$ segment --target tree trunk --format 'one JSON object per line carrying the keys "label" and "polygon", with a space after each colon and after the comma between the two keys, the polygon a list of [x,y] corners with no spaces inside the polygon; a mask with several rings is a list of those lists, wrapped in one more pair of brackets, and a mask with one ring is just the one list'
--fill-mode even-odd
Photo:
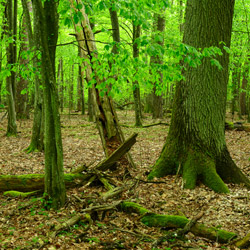
{"label": "tree trunk", "polygon": [[[157,94],[158,89],[156,87],[161,88],[162,82],[162,72],[158,71],[158,75],[159,75],[158,79],[158,83],[155,82],[152,94],[153,101],[152,110],[152,117],[153,119],[162,118],[163,116],[163,103],[162,94]],[[155,23],[154,26],[154,34],[157,32],[162,38],[162,40],[157,42],[161,47],[165,46],[164,45],[164,39],[165,23],[165,19],[164,14],[154,14]],[[163,64],[163,55],[161,56],[157,55],[157,56],[152,55],[151,58],[151,62],[150,60],[151,67],[154,67],[154,65],[159,65]],[[153,38],[152,43],[156,43]]]}
{"label": "tree trunk", "polygon": [[74,86],[74,65],[73,63],[71,70],[69,78],[68,87],[68,92],[69,100],[68,104],[69,112],[69,117],[71,113],[71,112],[74,108],[73,92]]}
{"label": "tree trunk", "polygon": [[[81,113],[83,116],[85,113],[85,106],[84,89],[84,71],[81,64],[79,64],[78,69],[78,78],[77,93],[78,97],[77,98],[77,110],[82,112]],[[78,55],[80,58],[80,48],[78,48]]]}
{"label": "tree trunk", "polygon": [[[41,83],[41,82],[37,74],[35,74],[34,80],[35,90],[34,113],[33,121],[32,134],[31,141],[29,146],[26,150],[28,154],[34,151],[42,151],[44,148],[44,120],[43,109],[42,92],[40,87]],[[31,7],[31,3],[26,0],[22,0],[22,5],[26,21],[26,25],[28,34],[29,47],[31,50],[35,50],[35,53],[33,61],[33,66],[37,71],[39,70],[38,63],[38,59],[36,55],[37,48],[33,47],[35,46],[34,36],[33,36],[31,20],[30,15]],[[35,29],[40,29],[40,27],[36,27],[34,24],[34,33],[35,33],[39,32]]]}
{"label": "tree trunk", "polygon": [[19,66],[20,70],[19,71],[19,79],[17,83],[16,90],[16,103],[15,101],[16,107],[17,119],[29,119],[29,113],[28,96],[28,92],[27,90],[29,82],[26,78],[28,77],[23,76],[22,73],[29,62],[29,60],[26,55],[22,55],[22,53],[26,53],[29,49],[28,42],[28,37],[27,20],[25,14],[22,21],[21,34],[21,41],[19,55],[20,53]]}
{"label": "tree trunk", "polygon": [[59,61],[60,74],[58,78],[59,92],[60,105],[60,109],[61,113],[63,113],[64,107],[64,71],[63,62],[63,58],[60,58]]}
{"label": "tree trunk", "polygon": [[[99,94],[98,86],[102,85],[102,80],[100,80],[96,67],[100,62],[98,62],[98,55],[93,32],[92,32],[87,14],[85,12],[85,8],[84,6],[79,10],[75,11],[81,11],[84,17],[81,23],[75,24],[76,36],[80,47],[84,49],[81,50],[81,57],[87,59],[90,63],[85,62],[87,67],[87,71],[86,76],[88,82],[91,81],[91,77],[94,77],[96,82],[92,88],[93,107],[94,109],[96,122],[102,142],[103,148],[107,158],[119,145],[123,143],[125,139],[119,124],[116,112],[114,108],[112,99],[106,92],[103,97]],[[128,153],[127,158],[130,165],[134,166],[133,160]],[[72,8],[75,8],[72,0]]]}
{"label": "tree trunk", "polygon": [[[229,55],[224,51],[222,56],[216,56],[223,68],[221,69],[211,64],[210,58],[204,58],[201,65],[195,68],[185,64],[186,71],[184,73],[185,81],[181,81],[177,84],[176,89],[174,105],[170,129],[164,146],[162,152],[148,178],[159,177],[169,174],[182,173],[184,188],[194,188],[198,179],[215,191],[225,193],[230,192],[224,182],[243,183],[250,187],[250,183],[233,161],[228,151],[225,140],[225,120],[228,74]],[[190,0],[187,2],[185,27],[184,34],[184,43],[194,47],[203,49],[212,46],[223,47],[222,42],[230,47],[234,1],[229,0],[223,1],[204,0],[200,1]]]}
{"label": "tree trunk", "polygon": [[233,63],[232,78],[232,95],[231,112],[234,119],[234,116],[235,112],[239,110],[239,90],[241,74],[241,70],[239,60],[239,58],[236,54],[236,56],[234,56],[234,60],[236,60],[234,64]]}
{"label": "tree trunk", "polygon": [[40,47],[42,55],[41,61],[42,73],[42,77],[44,96],[45,133],[45,177],[44,181],[45,185],[45,192],[51,200],[51,204],[53,208],[57,209],[63,206],[66,200],[66,194],[63,170],[63,153],[61,135],[58,96],[55,77],[55,51],[58,33],[58,24],[57,3],[53,1],[46,1],[43,8],[41,0],[37,0],[33,2],[34,17],[35,17],[34,23],[37,28],[36,30],[35,37],[36,44]]}
{"label": "tree trunk", "polygon": [[[8,92],[8,121],[7,132],[7,136],[16,136],[17,134],[16,116],[15,105],[15,72],[12,70],[15,63],[15,53],[14,46],[13,42],[9,42],[9,43],[6,49],[7,58],[7,62],[9,66],[11,72],[10,76],[7,77],[6,82],[6,88]],[[14,19],[13,14],[13,7],[12,0],[8,0],[6,5],[7,9],[7,34],[9,37],[10,41],[14,40],[13,36],[14,32],[13,33],[14,28],[13,19]]]}
{"label": "tree trunk", "polygon": [[[134,100],[135,106],[134,104],[135,112],[135,126],[137,127],[141,127],[142,125],[142,120],[141,122],[142,114],[141,104],[140,95],[140,89],[138,81],[134,81],[133,84],[133,92]],[[135,60],[135,65],[136,63],[136,59],[140,58],[139,57],[139,47],[137,41],[140,37],[141,29],[140,25],[137,25],[137,26],[133,24],[133,56]]]}
{"label": "tree trunk", "polygon": [[[115,43],[112,49],[112,53],[114,54],[118,54],[117,42],[118,44],[120,41],[120,33],[118,17],[117,12],[114,8],[113,10],[113,6],[110,9],[109,7],[110,19],[111,17],[112,32],[113,40]],[[113,2],[111,3],[113,4]]]}

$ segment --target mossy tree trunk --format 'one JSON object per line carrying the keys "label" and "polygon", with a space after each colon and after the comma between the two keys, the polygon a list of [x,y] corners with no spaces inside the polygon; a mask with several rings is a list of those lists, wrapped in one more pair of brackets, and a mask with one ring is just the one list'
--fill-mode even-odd
{"label": "mossy tree trunk", "polygon": [[33,9],[35,18],[34,23],[37,28],[36,30],[35,37],[36,44],[40,47],[42,55],[41,63],[44,100],[45,130],[45,186],[45,192],[51,199],[53,208],[57,209],[63,206],[66,200],[66,194],[63,170],[63,154],[61,134],[59,110],[58,95],[55,77],[55,54],[58,32],[58,25],[57,2],[53,1],[46,1],[43,8],[41,0],[33,1]]}
{"label": "mossy tree trunk", "polygon": [[[228,151],[225,140],[225,116],[228,76],[228,70],[229,56],[224,50],[222,55],[216,58],[224,68],[220,69],[210,63],[210,58],[204,58],[201,65],[196,68],[191,67],[186,64],[184,65],[186,69],[184,73],[185,81],[181,81],[177,84],[176,89],[172,118],[169,133],[161,154],[148,177],[150,179],[176,173],[180,168],[183,178],[184,187],[191,189],[195,187],[198,179],[215,191],[225,193],[230,192],[224,182],[244,183],[250,188],[250,182],[237,167],[233,161]],[[212,46],[216,46],[222,48],[222,42],[230,46],[234,1],[228,0],[219,1],[207,0],[198,1],[192,0],[187,1],[186,16],[186,20],[184,34],[184,43],[200,49]]]}
{"label": "mossy tree trunk", "polygon": [[8,92],[8,121],[7,132],[7,136],[16,136],[17,134],[16,116],[15,105],[15,72],[12,70],[14,65],[16,61],[15,60],[16,58],[14,44],[14,27],[15,29],[14,20],[15,20],[13,12],[13,4],[12,0],[8,0],[6,5],[7,11],[7,30],[6,28],[7,35],[12,42],[9,42],[6,49],[7,59],[8,66],[11,72],[10,76],[7,77],[6,82],[6,88]]}
{"label": "mossy tree trunk", "polygon": [[[40,87],[41,83],[39,78],[37,74],[36,73],[34,79],[35,91],[34,112],[33,122],[32,133],[31,141],[29,147],[25,150],[29,153],[30,153],[37,150],[41,152],[44,148],[44,144],[43,140],[44,138],[43,113],[43,109],[42,92]],[[30,50],[32,50],[36,51],[35,45],[30,15],[31,7],[31,3],[26,0],[22,0],[22,4],[24,15],[26,21],[26,25],[28,36],[29,46]],[[35,54],[33,60],[33,66],[36,71],[38,71],[38,61],[37,54],[35,51]],[[36,29],[39,28],[34,25],[34,33],[37,33]]]}

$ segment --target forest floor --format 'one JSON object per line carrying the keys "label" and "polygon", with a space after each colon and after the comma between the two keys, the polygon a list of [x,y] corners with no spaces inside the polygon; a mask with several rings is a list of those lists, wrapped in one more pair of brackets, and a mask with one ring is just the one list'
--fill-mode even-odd
{"label": "forest floor", "polygon": [[[185,190],[181,188],[182,182],[181,177],[171,176],[155,180],[163,183],[151,183],[141,182],[132,190],[123,193],[118,199],[129,199],[142,205],[151,211],[161,214],[184,215],[188,218],[193,218],[202,210],[205,215],[198,221],[202,223],[236,233],[241,237],[245,236],[250,230],[250,191],[239,185],[229,185],[230,194],[217,194],[201,184],[193,190]],[[87,201],[84,205],[76,198],[87,199],[105,191],[103,186],[90,186],[71,189],[67,191],[68,200],[65,208],[58,211],[46,210],[38,202],[19,210],[18,208],[24,204],[28,203],[31,198],[9,198],[0,193],[0,249],[36,249],[36,243],[48,241],[48,234],[57,225],[67,220],[87,206]],[[156,239],[165,234],[164,229],[156,228],[150,228],[142,224],[138,215],[134,214],[127,214],[114,210],[106,213],[105,218],[99,218],[87,229],[83,223],[79,223],[61,232],[53,239],[49,239],[48,244],[40,249],[152,249],[152,238]],[[81,165],[93,166],[104,158],[101,142],[95,124],[88,121],[88,116],[75,115],[61,115],[64,156],[64,164],[65,172],[69,172]],[[40,152],[26,154],[23,150],[29,146],[32,128],[32,120],[18,122],[18,137],[6,137],[7,118],[0,123],[0,175],[15,175],[35,173],[44,173],[44,155]],[[147,174],[159,155],[167,135],[169,127],[164,124],[147,128],[122,127],[126,138],[134,132],[138,133],[137,141],[130,151],[137,166],[137,169],[128,169],[132,178],[146,179]],[[250,133],[242,131],[226,131],[226,137],[228,146],[233,159],[246,175],[250,177]],[[154,249],[237,249],[232,246],[220,244],[188,233],[185,241],[166,242]],[[134,113],[130,111],[120,111],[118,114],[121,124],[134,125]],[[126,166],[119,166],[121,175],[116,177],[121,183]],[[144,124],[153,123],[149,115],[144,120]],[[163,121],[169,123],[169,118]],[[4,113],[0,113],[1,118]]]}

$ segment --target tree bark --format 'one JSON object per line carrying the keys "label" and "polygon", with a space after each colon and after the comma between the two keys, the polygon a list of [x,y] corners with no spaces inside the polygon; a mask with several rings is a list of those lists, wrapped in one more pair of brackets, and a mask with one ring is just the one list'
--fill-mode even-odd
{"label": "tree bark", "polygon": [[114,54],[118,54],[117,42],[118,44],[120,41],[120,31],[118,17],[117,12],[114,8],[113,10],[113,6],[109,8],[109,11],[111,20],[112,30],[112,34],[113,40],[115,43],[112,49],[112,53]]}
{"label": "tree bark", "polygon": [[[30,144],[26,150],[27,153],[30,153],[34,151],[42,151],[44,148],[44,144],[43,140],[44,138],[44,120],[43,109],[42,92],[40,88],[41,83],[39,78],[37,74],[35,74],[34,80],[35,90],[34,113],[33,121],[32,134],[31,140]],[[22,0],[22,5],[26,21],[26,25],[28,34],[29,48],[35,52],[33,62],[33,66],[37,72],[39,70],[37,54],[38,50],[35,46],[34,36],[33,36],[31,20],[30,15],[31,7],[31,3],[26,0]],[[34,33],[37,33],[37,28],[40,28],[34,25]]]}
{"label": "tree bark", "polygon": [[66,200],[66,194],[63,170],[63,154],[61,134],[59,108],[57,87],[55,77],[55,50],[57,41],[58,29],[58,23],[57,2],[53,1],[46,1],[43,8],[41,0],[37,0],[33,2],[34,17],[35,17],[34,23],[37,27],[35,37],[36,44],[40,47],[42,55],[41,63],[42,71],[42,77],[44,96],[45,134],[45,176],[44,180],[45,188],[45,192],[52,201],[52,208],[58,209],[64,205]]}
{"label": "tree bark", "polygon": [[[80,10],[75,11],[81,11],[84,17],[84,20],[77,24],[75,24],[76,38],[77,36],[78,43],[81,49],[81,57],[89,60],[89,63],[85,62],[87,67],[86,77],[88,82],[90,82],[93,76],[95,80],[95,83],[92,88],[92,92],[91,95],[93,99],[93,107],[96,121],[99,132],[102,142],[103,147],[106,157],[107,157],[120,145],[125,141],[125,139],[119,124],[116,112],[114,108],[112,98],[107,94],[109,93],[104,93],[103,97],[100,95],[98,87],[102,84],[102,80],[99,77],[96,67],[101,62],[98,62],[98,54],[96,46],[94,39],[94,35],[90,27],[89,19],[85,11],[84,5]],[[127,155],[127,158],[130,165],[134,166],[134,163],[130,155]],[[74,8],[74,4],[72,0],[71,0],[72,8]]]}
{"label": "tree bark", "polygon": [[[158,70],[158,75],[159,75],[158,79],[158,83],[154,82],[154,86],[152,94],[153,101],[152,110],[152,117],[153,119],[162,118],[163,116],[163,103],[162,94],[157,94],[158,88],[157,90],[157,85],[160,89],[163,81],[162,77],[162,72]],[[164,45],[164,38],[165,24],[165,20],[164,13],[162,14],[154,14],[154,23],[155,21],[154,28],[154,36],[156,32],[160,37],[161,35],[162,39],[162,40],[157,42],[162,48]],[[158,55],[152,55],[151,58],[150,62],[151,66],[152,67],[163,64],[163,54],[162,56]],[[153,38],[152,43],[156,43]]]}
{"label": "tree bark", "polygon": [[[139,82],[137,81],[133,81],[133,93],[134,99],[135,117],[135,126],[137,127],[141,127],[142,125],[142,120],[141,122],[142,115],[141,102],[140,93],[140,89]],[[133,24],[133,56],[135,60],[135,63],[136,65],[136,61],[139,57],[139,48],[137,39],[141,38],[140,37],[141,31],[141,27],[142,26]]]}
{"label": "tree bark", "polygon": [[[7,77],[6,82],[6,88],[8,92],[8,121],[7,132],[7,136],[16,136],[17,134],[16,116],[15,105],[15,72],[12,70],[15,63],[15,54],[14,43],[10,41],[6,49],[7,58],[7,62],[9,66],[11,72],[10,76]],[[15,38],[13,37],[14,33],[14,25],[13,20],[15,19],[13,16],[13,5],[12,0],[8,0],[6,5],[7,9],[7,35],[9,36],[10,40],[14,41]]]}
{"label": "tree bark", "polygon": [[19,60],[19,64],[20,70],[18,74],[19,74],[19,80],[17,81],[16,92],[16,103],[15,101],[16,107],[17,119],[29,119],[29,111],[28,96],[28,92],[27,90],[29,82],[26,78],[28,78],[22,75],[22,71],[26,72],[23,70],[29,62],[29,60],[26,55],[22,55],[22,53],[26,52],[29,50],[28,39],[28,32],[27,25],[28,27],[26,16],[25,14],[22,21],[21,34],[22,34],[20,39],[21,41],[19,54],[20,54]]}
{"label": "tree bark", "polygon": [[184,64],[186,69],[184,73],[185,81],[181,81],[177,84],[176,89],[174,105],[170,129],[164,146],[162,152],[148,178],[159,177],[169,174],[182,173],[184,188],[195,188],[198,179],[215,191],[225,193],[230,192],[224,182],[243,183],[250,188],[250,183],[233,161],[228,151],[225,140],[225,119],[228,73],[229,55],[223,49],[222,40],[228,47],[230,46],[234,1],[229,0],[223,1],[202,0],[202,1],[189,0],[187,3],[186,14],[186,20],[184,34],[184,43],[199,49],[203,49],[207,47],[214,46],[220,47],[224,54],[216,58],[224,68],[220,69],[210,63],[210,58],[203,58],[202,64],[196,68]]}

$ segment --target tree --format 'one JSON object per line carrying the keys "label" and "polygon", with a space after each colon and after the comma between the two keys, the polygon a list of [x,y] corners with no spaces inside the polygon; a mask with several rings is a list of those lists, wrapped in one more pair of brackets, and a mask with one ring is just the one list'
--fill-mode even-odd
{"label": "tree", "polygon": [[[32,152],[36,150],[41,151],[44,149],[44,121],[43,108],[42,91],[40,87],[41,83],[39,76],[35,73],[34,79],[35,91],[34,112],[32,132],[32,135],[30,144],[26,150],[28,153]],[[39,51],[38,50],[35,46],[34,36],[32,31],[31,16],[30,18],[31,3],[26,0],[22,0],[22,4],[24,15],[26,21],[26,25],[28,36],[29,47],[31,51],[34,51],[33,66],[33,67],[37,72],[41,68],[37,65],[39,64],[38,55]],[[36,29],[39,28],[34,25],[34,33],[37,33]]]}
{"label": "tree", "polygon": [[[153,42],[157,42],[159,46],[163,47],[164,43],[165,20],[165,18],[164,14],[156,14],[155,12],[154,17],[154,35],[156,31],[158,31],[157,35],[154,37]],[[162,118],[163,114],[163,104],[162,95],[157,94],[157,85],[161,85],[160,84],[155,82],[154,85],[152,96],[153,100],[152,110],[153,116],[152,114],[153,119],[160,118]],[[156,64],[163,64],[163,55],[154,55],[152,56],[151,57],[151,62],[152,67]],[[163,78],[162,74],[159,70],[158,72],[159,76],[159,80],[158,80],[162,85],[162,78]],[[154,41],[157,40],[159,41]]]}
{"label": "tree", "polygon": [[[137,81],[133,81],[133,92],[134,100],[135,106],[134,104],[135,112],[135,126],[137,127],[141,127],[142,125],[142,120],[141,122],[142,114],[140,92],[139,82],[136,80]],[[139,53],[139,48],[138,44],[141,33],[141,26],[139,25],[133,24],[133,58],[135,59],[135,63],[137,59],[138,61]],[[135,69],[136,71],[138,70],[136,69]]]}
{"label": "tree", "polygon": [[[226,146],[224,129],[225,125],[225,116],[228,76],[229,55],[224,50],[221,55],[217,55],[216,60],[206,57],[202,59],[201,65],[191,66],[187,63],[184,63],[184,76],[185,80],[181,80],[177,85],[170,129],[163,149],[148,178],[161,177],[170,174],[182,173],[185,188],[194,188],[198,179],[215,191],[225,193],[229,191],[224,182],[243,183],[250,187],[250,182],[235,164],[232,159]],[[191,46],[198,49],[204,49],[213,46],[223,49],[230,46],[234,1],[228,0],[219,1],[207,0],[198,1],[192,0],[188,0],[186,10],[186,19],[183,40],[187,47]],[[222,67],[219,69],[218,61]]]}
{"label": "tree", "polygon": [[[8,119],[7,136],[16,136],[17,134],[16,116],[15,105],[15,73],[13,70],[14,65],[16,61],[16,50],[14,45],[14,41],[16,38],[15,36],[13,40],[13,36],[15,35],[16,27],[14,23],[16,20],[16,18],[12,16],[17,12],[13,10],[13,4],[12,0],[8,0],[6,5],[7,9],[7,34],[9,38],[9,41],[8,45],[6,49],[7,59],[8,66],[10,70],[10,75],[7,77],[6,82],[6,88],[8,92]],[[14,3],[14,10],[16,6]]]}
{"label": "tree", "polygon": [[58,95],[55,77],[55,56],[58,31],[58,23],[57,2],[53,1],[46,1],[43,8],[41,0],[33,0],[34,20],[34,24],[36,28],[35,38],[36,44],[41,51],[42,58],[41,59],[41,66],[42,70],[41,74],[43,86],[44,104],[45,128],[44,144],[45,146],[45,192],[52,201],[51,206],[56,209],[61,207],[65,204],[66,198],[66,194],[63,169],[63,154],[61,134],[59,108]]}
{"label": "tree", "polygon": [[19,61],[19,68],[17,84],[16,89],[16,100],[15,104],[17,116],[17,119],[28,119],[29,117],[28,93],[27,89],[29,81],[28,81],[26,76],[25,75],[27,71],[25,73],[25,66],[26,68],[29,62],[29,58],[27,57],[27,53],[29,49],[28,42],[28,32],[26,15],[25,14],[22,21],[20,43],[21,41],[19,53],[20,54]]}

